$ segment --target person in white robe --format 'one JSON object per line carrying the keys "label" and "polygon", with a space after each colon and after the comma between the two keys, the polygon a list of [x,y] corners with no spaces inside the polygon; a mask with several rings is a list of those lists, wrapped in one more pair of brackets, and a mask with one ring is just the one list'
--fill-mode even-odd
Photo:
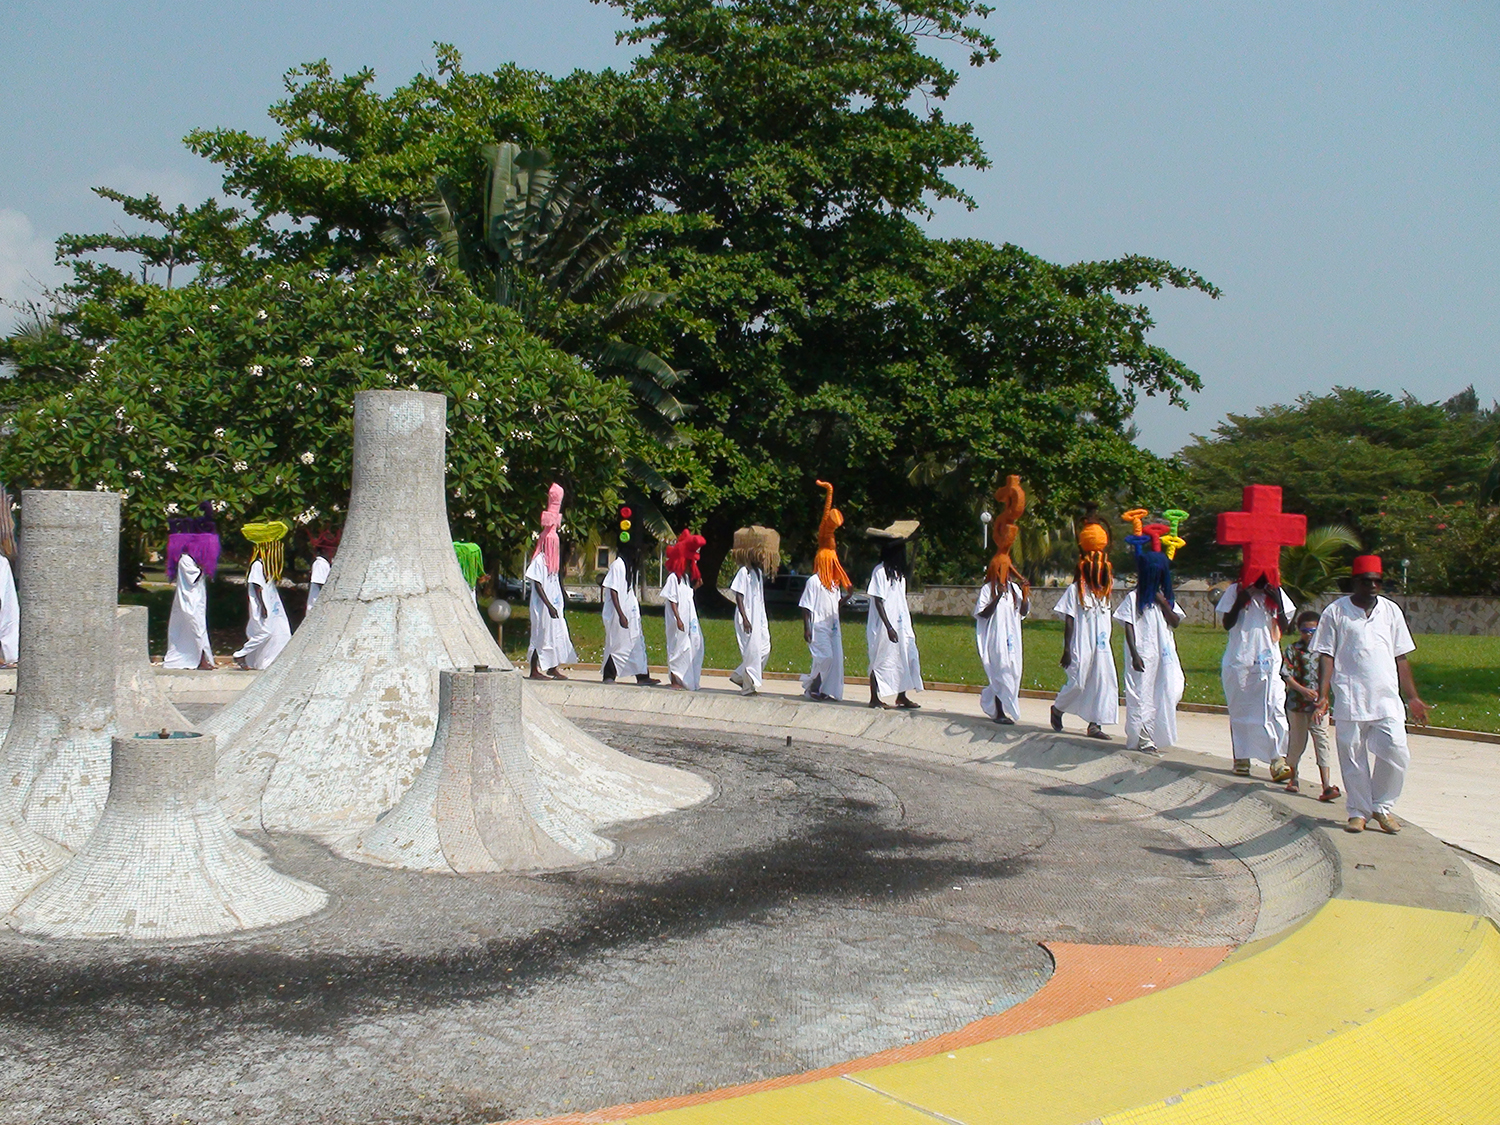
{"label": "person in white robe", "polygon": [[245,669],[263,669],[271,665],[291,638],[291,628],[277,588],[283,560],[281,542],[290,528],[280,520],[246,525],[241,531],[255,546],[246,580],[248,609],[245,646],[233,654],[238,665]]}
{"label": "person in white robe", "polygon": [[976,622],[976,642],[988,685],[981,692],[981,709],[998,723],[1012,726],[1019,715],[1019,693],[1023,674],[1022,621],[1031,612],[1028,590],[1014,577],[1008,577],[1003,585],[987,581],[980,588],[973,615]]}
{"label": "person in white robe", "polygon": [[853,586],[840,562],[837,551],[836,534],[843,521],[842,513],[833,506],[833,485],[819,479],[815,484],[825,492],[825,501],[818,534],[818,545],[814,560],[814,572],[808,579],[798,603],[804,622],[804,638],[810,653],[810,671],[800,677],[805,697],[816,701],[842,700],[844,695],[844,655],[839,613],[842,600]]}
{"label": "person in white robe", "polygon": [[210,670],[215,667],[207,623],[207,586],[205,569],[198,564],[191,553],[185,551],[176,559],[174,593],[168,624],[168,646],[163,662],[164,668]]}
{"label": "person in white robe", "polygon": [[313,560],[310,571],[309,590],[306,607],[309,613],[317,602],[323,587],[331,572],[331,562],[320,553]]}
{"label": "person in white robe", "polygon": [[883,541],[881,558],[873,570],[866,590],[870,600],[867,624],[867,645],[870,674],[870,707],[887,709],[891,706],[881,699],[881,695],[895,695],[895,708],[918,710],[921,706],[909,698],[909,692],[924,690],[918,649],[907,598],[906,541],[915,530],[915,521],[899,521],[887,529],[869,529],[867,534]]}
{"label": "person in white robe", "polygon": [[1054,614],[1064,620],[1064,640],[1060,664],[1066,671],[1065,683],[1052,704],[1050,715],[1053,730],[1062,732],[1064,714],[1073,714],[1087,722],[1087,736],[1104,740],[1111,737],[1101,728],[1118,723],[1118,680],[1112,647],[1111,596],[1113,573],[1108,558],[1109,532],[1096,517],[1089,517],[1079,531],[1080,560],[1077,575],[1054,607]]}
{"label": "person in white robe", "polygon": [[1175,744],[1177,736],[1176,709],[1185,689],[1185,678],[1175,643],[1175,630],[1184,617],[1172,591],[1169,554],[1160,549],[1160,536],[1169,530],[1161,524],[1147,529],[1157,533],[1153,541],[1139,546],[1136,588],[1125,595],[1113,616],[1121,624],[1125,637],[1126,749],[1154,753]]}
{"label": "person in white robe", "polygon": [[0,553],[0,666],[11,667],[17,663],[19,647],[19,612],[17,591],[10,560]]}
{"label": "person in white robe", "polygon": [[1420,699],[1408,658],[1415,646],[1401,607],[1378,594],[1384,575],[1379,556],[1358,556],[1351,565],[1354,593],[1332,603],[1322,614],[1311,647],[1319,656],[1319,693],[1316,713],[1321,717],[1333,710],[1342,781],[1346,793],[1347,831],[1360,833],[1373,818],[1386,833],[1395,834],[1402,829],[1393,809],[1402,791],[1410,757],[1405,726],[1407,707],[1417,725],[1428,724],[1429,707]]}
{"label": "person in white robe", "polygon": [[565,596],[561,582],[560,542],[561,508],[564,492],[561,486],[555,483],[549,487],[547,506],[540,516],[541,532],[536,550],[524,575],[530,582],[530,637],[527,654],[531,679],[566,679],[559,666],[577,663],[578,657],[572,643],[565,615]]}
{"label": "person in white robe", "polygon": [[730,587],[735,602],[734,627],[742,660],[728,678],[746,695],[756,694],[763,683],[765,667],[771,651],[771,641],[764,597],[764,585],[767,578],[774,578],[779,564],[780,550],[778,533],[769,528],[754,525],[736,530],[731,557],[739,568]]}
{"label": "person in white robe", "polygon": [[677,541],[665,551],[669,574],[660,592],[663,600],[669,674],[673,689],[697,691],[700,685],[705,648],[693,593],[702,581],[698,566],[699,553],[707,540],[684,528]]}
{"label": "person in white robe", "polygon": [[1026,497],[1018,475],[1011,474],[994,495],[998,510],[991,520],[991,534],[995,548],[975,603],[976,643],[988,683],[981,693],[981,708],[999,724],[1013,725],[1019,715],[1019,692],[1022,680],[1023,666],[1021,622],[1030,612],[1029,585],[1014,565],[1010,554],[1018,534],[1017,521],[1025,511]]}
{"label": "person in white robe", "polygon": [[1281,675],[1280,637],[1288,629],[1296,607],[1279,585],[1270,584],[1263,576],[1247,589],[1239,582],[1231,583],[1215,607],[1228,634],[1221,666],[1222,683],[1229,714],[1231,748],[1236,776],[1250,776],[1252,760],[1267,763],[1273,781],[1285,781],[1292,772],[1285,758],[1289,732],[1285,709],[1285,687]]}
{"label": "person in white robe", "polygon": [[630,543],[622,543],[608,569],[602,587],[604,594],[602,609],[605,641],[601,671],[603,682],[613,682],[620,676],[633,676],[640,685],[654,685],[660,682],[650,677],[639,600],[635,587],[638,575],[637,552]]}

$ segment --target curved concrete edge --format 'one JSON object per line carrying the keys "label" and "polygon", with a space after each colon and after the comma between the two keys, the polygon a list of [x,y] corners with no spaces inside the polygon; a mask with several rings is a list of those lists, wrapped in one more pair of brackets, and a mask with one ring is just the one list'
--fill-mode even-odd
{"label": "curved concrete edge", "polygon": [[1306,924],[1255,954],[1172,988],[1033,1031],[912,1061],[706,1104],[629,1117],[630,1121],[663,1125],[817,1122],[929,1123],[935,1120],[975,1125],[1107,1125],[1248,1125],[1388,1121],[1500,1121],[1500,1022],[1493,1019],[1493,999],[1500,987],[1500,932],[1487,920],[1454,913],[1333,899]]}
{"label": "curved concrete edge", "polygon": [[720,692],[651,692],[587,682],[569,681],[536,685],[538,692],[567,713],[628,722],[647,716],[653,724],[698,729],[708,727],[888,752],[904,756],[976,768],[1019,770],[1057,784],[1083,788],[1138,805],[1189,833],[1206,837],[1238,858],[1254,876],[1261,899],[1252,941],[1279,933],[1311,914],[1341,888],[1340,861],[1336,844],[1317,825],[1253,789],[1185,763],[1106,747],[1095,741],[1020,726],[1000,727],[987,721],[932,712],[901,713],[764,695],[749,697]]}

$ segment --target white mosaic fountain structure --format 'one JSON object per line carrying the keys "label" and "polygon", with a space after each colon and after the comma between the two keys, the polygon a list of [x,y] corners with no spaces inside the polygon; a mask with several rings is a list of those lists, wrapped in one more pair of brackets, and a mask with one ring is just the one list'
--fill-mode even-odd
{"label": "white mosaic fountain structure", "polygon": [[[440,672],[483,666],[519,679],[482,620],[457,564],[447,518],[444,478],[447,401],[442,395],[405,391],[363,391],[355,397],[353,477],[348,517],[333,569],[316,605],[273,665],[242,696],[204,725],[221,743],[218,779],[221,804],[233,824],[312,835],[347,857],[398,863],[373,836],[375,854],[361,849],[360,836],[400,802],[422,769],[438,725]],[[519,726],[526,759],[547,806],[559,815],[539,827],[552,842],[581,863],[602,854],[594,830],[605,824],[637,819],[696,804],[712,792],[707,782],[691,773],[633,759],[584,734],[521,686],[519,715],[497,716],[496,721]],[[549,845],[538,852],[541,867],[558,866]],[[532,783],[518,776],[519,792]]]}
{"label": "white mosaic fountain structure", "polygon": [[110,783],[110,738],[115,732],[118,559],[121,497],[110,492],[24,490],[22,500],[18,590],[20,629],[15,710],[0,753],[0,780],[13,806],[34,830],[73,851],[83,845],[102,812]]}
{"label": "white mosaic fountain structure", "polygon": [[212,936],[293,921],[321,909],[328,901],[324,890],[272,870],[260,852],[235,834],[214,798],[215,749],[212,736],[178,731],[164,737],[148,732],[111,739],[112,778],[103,814],[80,852],[28,894],[4,922],[22,933],[53,938],[164,940]]}
{"label": "white mosaic fountain structure", "polygon": [[118,732],[131,733],[164,729],[171,731],[189,731],[195,728],[168,698],[150,662],[148,643],[149,616],[145,606],[121,606],[116,609],[115,696],[115,728]]}

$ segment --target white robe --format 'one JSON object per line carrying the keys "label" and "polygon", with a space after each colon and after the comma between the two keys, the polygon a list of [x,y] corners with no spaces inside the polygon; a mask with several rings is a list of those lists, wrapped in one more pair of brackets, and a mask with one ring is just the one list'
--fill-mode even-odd
{"label": "white robe", "polygon": [[[1274,615],[1266,607],[1264,595],[1258,592],[1243,609],[1234,627],[1228,631],[1226,647],[1221,666],[1223,688],[1229,713],[1232,754],[1236,760],[1257,760],[1268,763],[1286,754],[1289,730],[1285,712],[1285,685],[1281,678],[1280,630]],[[1215,608],[1222,615],[1234,607],[1240,585],[1232,582]],[[1296,609],[1284,590],[1280,594],[1284,616],[1290,621]]]}
{"label": "white robe", "polygon": [[[1162,748],[1174,745],[1177,737],[1176,709],[1185,689],[1185,679],[1176,648],[1175,634],[1158,605],[1153,603],[1139,611],[1135,591],[1130,591],[1114,613],[1114,620],[1134,627],[1136,650],[1145,668],[1137,673],[1130,658],[1128,641],[1124,653],[1124,668],[1126,707],[1126,749],[1136,749],[1146,742]],[[1180,617],[1183,613],[1175,601],[1172,608]]]}
{"label": "white robe", "polygon": [[[258,558],[252,565],[247,578],[247,596],[249,604],[249,617],[246,628],[246,642],[243,648],[234,653],[234,658],[241,661],[249,669],[264,669],[272,663],[291,639],[290,626],[276,586],[266,576],[261,562]],[[253,595],[257,589],[260,593],[259,600]],[[264,615],[260,610],[264,602]]]}
{"label": "white robe", "polygon": [[19,643],[19,618],[18,597],[12,569],[9,559],[0,554],[0,660],[7,664],[15,663],[18,659]]}
{"label": "white robe", "polygon": [[[693,588],[689,581],[674,574],[669,574],[661,592],[665,610],[666,642],[669,671],[690,690],[698,690],[703,666],[705,646],[697,615]],[[675,603],[684,628],[679,629],[671,609]]]}
{"label": "white robe", "polygon": [[[866,591],[872,600],[867,623],[867,641],[869,664],[879,694],[897,694],[924,689],[917,646],[906,595],[905,578],[889,575],[884,563],[876,564]],[[892,642],[875,601],[877,597],[884,604],[886,618],[898,638]]]}
{"label": "white robe", "polygon": [[[1005,715],[1013,719],[1019,718],[1019,697],[1023,668],[1022,637],[1021,625],[1023,616],[1020,610],[1024,595],[1021,586],[1009,580],[997,596],[994,584],[987,581],[981,586],[974,611],[977,647],[989,685],[981,692],[981,706],[987,715],[994,716],[997,703]],[[987,616],[980,616],[992,603],[995,611]]]}
{"label": "white robe", "polygon": [[1060,712],[1075,714],[1090,724],[1111,725],[1119,722],[1119,688],[1111,641],[1112,630],[1110,601],[1085,590],[1081,600],[1077,581],[1067,588],[1053,610],[1057,617],[1073,618],[1072,652],[1064,684],[1052,706]]}
{"label": "white robe", "polygon": [[[559,575],[548,572],[545,555],[535,554],[524,575],[532,584],[529,603],[530,619],[530,638],[527,654],[528,665],[534,652],[537,662],[542,671],[550,671],[560,665],[577,663],[578,655],[572,643],[566,620],[566,603]],[[558,616],[553,618],[547,607],[549,602],[558,609]]]}
{"label": "white robe", "polygon": [[311,567],[308,598],[306,604],[306,611],[310,612],[318,600],[322,587],[326,582],[331,571],[331,563],[320,556],[314,559]]}
{"label": "white robe", "polygon": [[[623,559],[617,558],[612,561],[602,585],[605,592],[602,613],[605,640],[602,665],[613,659],[617,677],[634,677],[649,672],[638,597],[626,578],[626,568]],[[610,590],[614,592],[628,624],[623,627],[619,624],[619,616],[609,595]]]}
{"label": "white robe", "polygon": [[206,579],[203,571],[189,554],[184,553],[178,558],[175,590],[168,623],[168,645],[162,666],[169,669],[198,669],[204,657],[213,659],[206,618],[207,598]]}
{"label": "white robe", "polygon": [[821,678],[819,691],[841,701],[844,694],[844,657],[839,615],[840,595],[838,590],[828,590],[816,574],[809,577],[799,603],[799,608],[809,611],[811,636],[809,643],[811,662],[810,673],[799,678],[805,691],[815,679]]}
{"label": "white robe", "polygon": [[743,686],[758,690],[762,685],[765,665],[771,650],[771,643],[764,599],[764,577],[759,569],[743,567],[737,572],[730,590],[744,599],[744,615],[749,618],[750,629],[747,633],[743,628],[742,615],[737,607],[734,613],[734,628],[742,659],[730,678]]}

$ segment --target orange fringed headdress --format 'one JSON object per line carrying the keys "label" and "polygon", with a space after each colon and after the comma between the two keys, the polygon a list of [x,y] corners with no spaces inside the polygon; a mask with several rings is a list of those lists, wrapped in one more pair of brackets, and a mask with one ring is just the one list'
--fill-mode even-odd
{"label": "orange fringed headdress", "polygon": [[1080,588],[1090,591],[1097,597],[1107,598],[1112,590],[1113,574],[1108,555],[1110,540],[1109,529],[1091,509],[1078,532],[1078,542],[1080,553],[1077,571],[1077,580]]}
{"label": "orange fringed headdress", "polygon": [[814,572],[827,590],[851,589],[853,584],[842,566],[837,553],[836,532],[844,523],[841,512],[833,506],[833,485],[817,479],[816,486],[825,490],[825,505],[818,532],[818,545],[814,560]]}
{"label": "orange fringed headdress", "polygon": [[1025,511],[1026,497],[1017,475],[1009,475],[1004,485],[995,492],[994,497],[999,507],[992,522],[991,531],[996,550],[987,567],[985,581],[998,589],[1006,585],[1012,576],[1016,577],[1025,589],[1029,589],[1029,584],[1013,564],[1010,553],[1018,534],[1016,522]]}

